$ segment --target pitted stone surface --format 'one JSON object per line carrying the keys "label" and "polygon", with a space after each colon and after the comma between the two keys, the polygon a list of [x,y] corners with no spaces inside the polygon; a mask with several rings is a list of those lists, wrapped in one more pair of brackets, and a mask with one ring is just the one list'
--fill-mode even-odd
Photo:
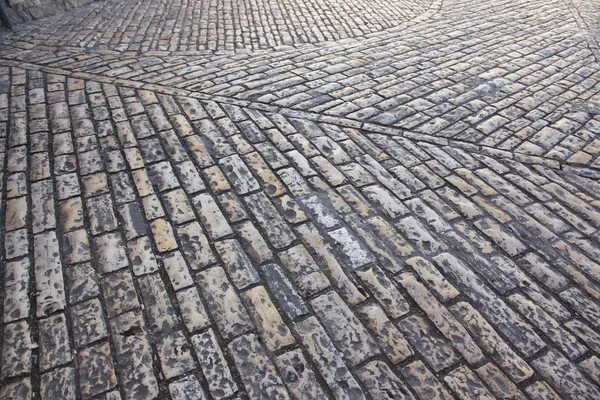
{"label": "pitted stone surface", "polygon": [[0,34],[0,216],[1,336],[0,397],[112,399],[407,398],[594,399],[600,396],[600,90],[598,8],[593,1],[476,1],[466,0],[224,2],[220,0],[161,3],[144,0],[106,0]]}

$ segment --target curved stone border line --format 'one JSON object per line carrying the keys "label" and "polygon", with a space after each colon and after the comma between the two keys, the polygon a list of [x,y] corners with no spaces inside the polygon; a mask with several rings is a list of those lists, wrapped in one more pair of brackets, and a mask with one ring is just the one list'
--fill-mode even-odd
{"label": "curved stone border line", "polygon": [[[585,22],[578,9],[572,0],[565,0],[566,5],[577,24],[581,30],[581,34],[586,40],[590,49],[594,55],[596,61],[600,62],[600,46],[597,39],[590,30],[590,26]],[[600,9],[599,11],[599,19],[600,17]]]}
{"label": "curved stone border line", "polygon": [[216,50],[175,51],[150,50],[142,52],[137,52],[130,50],[120,51],[112,49],[100,49],[92,47],[55,46],[42,43],[33,43],[23,40],[13,41],[6,38],[0,38],[0,45],[15,47],[15,52],[33,50],[44,52],[71,51],[75,54],[123,54],[135,52],[137,57],[152,56],[170,57],[179,56],[207,56],[243,53],[260,54],[293,52],[316,49],[342,43],[350,49],[371,41],[389,38],[398,32],[427,21],[435,16],[442,8],[444,0],[433,0],[429,7],[425,12],[395,26],[361,36],[350,37],[338,40],[332,40],[317,42],[311,42],[288,45],[280,45],[269,48],[255,50],[242,48],[233,50],[220,49]]}
{"label": "curved stone border line", "polygon": [[317,122],[335,124],[340,126],[353,128],[386,135],[402,137],[414,141],[426,142],[438,145],[457,147],[472,152],[504,159],[513,159],[522,163],[532,165],[541,165],[549,168],[568,171],[580,175],[600,180],[600,168],[590,167],[517,152],[501,150],[488,146],[480,145],[468,142],[425,134],[412,132],[373,123],[365,123],[347,118],[330,116],[260,103],[221,96],[217,96],[154,84],[146,84],[135,81],[79,72],[72,72],[67,70],[40,66],[30,63],[20,63],[8,60],[0,59],[0,65],[16,67],[28,70],[35,70],[87,80],[120,85],[137,89],[149,90],[164,94],[195,98],[201,100],[207,100],[265,111],[280,114],[287,117],[295,117]]}

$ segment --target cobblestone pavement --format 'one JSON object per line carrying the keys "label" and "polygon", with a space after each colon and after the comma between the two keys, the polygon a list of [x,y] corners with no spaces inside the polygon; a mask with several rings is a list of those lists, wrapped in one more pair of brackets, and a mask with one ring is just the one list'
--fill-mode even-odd
{"label": "cobblestone pavement", "polygon": [[0,34],[0,221],[1,327],[0,398],[83,399],[470,399],[600,399],[600,366],[600,9],[595,0],[476,1],[472,0],[340,1],[187,1],[107,0]]}

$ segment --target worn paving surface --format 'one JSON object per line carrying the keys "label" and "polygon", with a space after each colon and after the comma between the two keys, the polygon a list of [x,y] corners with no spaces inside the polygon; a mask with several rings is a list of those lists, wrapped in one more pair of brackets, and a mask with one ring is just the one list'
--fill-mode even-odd
{"label": "worn paving surface", "polygon": [[600,376],[600,10],[595,0],[493,1],[454,0],[348,1],[108,1],[18,27],[17,32],[0,34],[0,219],[1,327],[0,398],[87,399],[326,399],[600,399]]}

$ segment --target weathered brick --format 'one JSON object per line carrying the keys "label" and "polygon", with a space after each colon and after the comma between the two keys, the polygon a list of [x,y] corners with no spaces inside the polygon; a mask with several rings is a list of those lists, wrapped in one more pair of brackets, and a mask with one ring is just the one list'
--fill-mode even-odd
{"label": "weathered brick", "polygon": [[413,397],[400,378],[397,377],[387,364],[380,361],[373,361],[363,367],[358,372],[358,376],[365,386],[373,398],[383,398],[388,397],[396,399],[413,399]]}
{"label": "weathered brick", "polygon": [[358,309],[357,314],[365,323],[367,327],[374,334],[376,342],[390,360],[394,363],[399,363],[414,354],[410,346],[406,340],[385,314],[379,305],[372,304],[368,304]]}
{"label": "weathered brick", "polygon": [[578,369],[575,365],[570,362],[556,350],[551,349],[545,354],[535,359],[531,362],[533,366],[538,372],[545,379],[560,393],[570,398],[579,398],[583,399],[600,397],[600,392]]}
{"label": "weathered brick", "polygon": [[33,343],[31,337],[31,331],[29,323],[25,320],[4,325],[3,336],[3,345],[1,373],[3,379],[31,373],[32,363],[32,351]]}
{"label": "weathered brick", "polygon": [[219,239],[233,233],[233,232],[212,196],[208,194],[199,194],[192,199],[193,204],[199,214],[200,214],[202,223],[208,232],[210,238],[214,240]]}
{"label": "weathered brick", "polygon": [[512,344],[516,346],[525,356],[530,356],[544,347],[545,343],[541,339],[533,330],[529,324],[524,321],[498,297],[469,269],[458,259],[446,253],[434,257],[435,261],[444,271],[471,300],[486,317],[503,333],[508,337]]}
{"label": "weathered brick", "polygon": [[470,305],[464,302],[460,302],[450,308],[451,312],[457,317],[472,334],[479,344],[498,364],[511,378],[514,381],[518,383],[528,378],[533,375],[533,371],[530,366],[509,347],[498,334],[481,315]]}
{"label": "weathered brick", "polygon": [[201,287],[203,295],[209,307],[209,311],[216,322],[220,332],[225,338],[232,338],[253,328],[249,317],[238,296],[229,282],[223,269],[219,267],[213,267],[198,274],[197,277]]}
{"label": "weathered brick", "polygon": [[252,284],[258,283],[259,279],[258,275],[252,263],[244,251],[242,247],[236,239],[231,239],[220,241],[215,243],[215,247],[223,262],[227,271],[227,275],[238,289],[243,289]]}
{"label": "weathered brick", "polygon": [[63,310],[65,306],[65,295],[62,264],[60,260],[58,240],[54,231],[48,231],[34,236],[34,272],[36,291],[37,310],[36,314],[40,317],[49,315],[59,310]]}
{"label": "weathered brick", "polygon": [[330,292],[322,295],[311,301],[311,305],[324,325],[329,334],[344,354],[344,356],[352,366],[358,364],[367,359],[380,353],[380,352],[371,336],[361,323],[339,296],[334,292]]}
{"label": "weathered brick", "polygon": [[79,348],[106,337],[108,333],[104,319],[101,305],[99,299],[92,299],[71,307],[70,311],[71,319],[71,323],[75,346]]}
{"label": "weathered brick", "polygon": [[186,225],[181,225],[175,228],[181,244],[181,251],[192,269],[196,270],[216,262],[216,259],[211,250],[207,239],[203,232],[199,222],[193,222]]}
{"label": "weathered brick", "polygon": [[288,328],[282,320],[280,315],[263,286],[257,286],[244,292],[243,298],[247,301],[249,313],[253,320],[260,336],[269,351],[276,351],[282,348],[293,344],[294,340]]}
{"label": "weathered brick", "polygon": [[161,338],[157,345],[157,349],[161,364],[161,368],[165,378],[169,379],[183,374],[188,372],[194,368],[194,362],[190,350],[190,346],[184,335],[178,331],[174,331]]}
{"label": "weathered brick", "polygon": [[495,398],[488,390],[477,376],[468,367],[461,366],[452,371],[445,376],[444,380],[454,393],[459,397],[468,397],[472,393],[477,393],[479,399],[491,400]]}
{"label": "weathered brick", "polygon": [[366,299],[365,295],[359,291],[355,285],[345,273],[333,254],[331,247],[327,243],[312,224],[308,223],[296,228],[296,232],[300,235],[305,244],[314,251],[317,257],[317,261],[326,267],[331,276],[331,281],[338,289],[341,295],[349,304],[353,305]]}
{"label": "weathered brick", "polygon": [[248,394],[252,398],[289,398],[286,390],[274,366],[268,357],[265,348],[255,335],[251,334],[247,334],[231,341],[228,347],[234,360]]}
{"label": "weathered brick", "polygon": [[296,331],[299,336],[302,343],[325,381],[336,397],[356,399],[362,399],[366,398],[362,390],[347,368],[338,352],[322,327],[314,317],[310,317],[296,325]]}
{"label": "weathered brick", "polygon": [[79,385],[83,398],[89,398],[95,396],[116,386],[117,380],[111,355],[111,351],[107,341],[81,350],[77,353],[79,380]]}
{"label": "weathered brick", "polygon": [[422,361],[415,361],[401,369],[402,374],[411,388],[415,391],[420,399],[447,400],[453,399],[452,397],[445,387],[440,383],[432,373],[425,365]]}
{"label": "weathered brick", "polygon": [[201,368],[208,382],[209,391],[214,398],[219,399],[232,395],[238,388],[233,379],[230,369],[214,334],[211,328],[205,332],[193,336],[191,340]]}

